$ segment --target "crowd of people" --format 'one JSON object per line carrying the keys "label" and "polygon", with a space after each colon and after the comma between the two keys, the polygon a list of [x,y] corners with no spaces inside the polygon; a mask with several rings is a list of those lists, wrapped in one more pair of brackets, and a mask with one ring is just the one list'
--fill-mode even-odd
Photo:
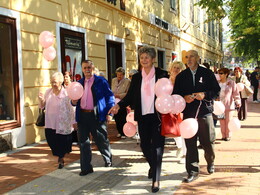
{"label": "crowd of people", "polygon": [[200,65],[198,52],[194,50],[189,50],[186,55],[187,65],[179,61],[170,62],[168,71],[155,67],[156,51],[153,47],[144,46],[137,51],[141,67],[141,71],[133,70],[129,71],[129,78],[125,78],[126,72],[122,67],[116,68],[116,77],[112,79],[111,87],[103,75],[99,76],[92,60],[84,60],[81,65],[83,76],[78,82],[83,86],[83,96],[77,100],[70,100],[66,88],[71,82],[70,72],[61,73],[57,72],[52,75],[50,82],[52,87],[44,93],[39,93],[39,107],[46,110],[45,125],[45,133],[47,142],[54,156],[58,156],[58,169],[64,168],[64,156],[71,151],[74,131],[80,150],[80,176],[84,176],[94,172],[92,164],[91,137],[92,137],[104,161],[104,167],[112,167],[112,154],[107,129],[107,123],[114,117],[118,133],[117,138],[126,138],[123,129],[126,119],[127,113],[134,110],[134,119],[138,125],[138,133],[140,137],[140,147],[146,160],[150,167],[147,174],[148,178],[152,180],[151,190],[154,194],[160,190],[160,178],[165,141],[165,137],[161,135],[161,114],[156,110],[155,103],[156,97],[154,89],[156,81],[161,78],[169,78],[174,87],[172,94],[182,95],[186,102],[186,106],[181,115],[182,119],[195,118],[198,122],[198,132],[191,138],[174,137],[177,148],[176,156],[181,155],[180,163],[185,163],[187,175],[183,182],[190,183],[199,177],[200,168],[197,140],[205,152],[204,156],[207,163],[207,170],[210,175],[215,172],[214,161],[215,157],[214,144],[216,138],[212,112],[213,114],[214,100],[220,100],[225,106],[225,117],[220,120],[222,140],[230,141],[232,130],[227,127],[237,108],[239,120],[246,120],[247,112],[247,102],[248,96],[244,90],[238,91],[236,83],[242,83],[249,88],[251,83],[254,88],[253,102],[258,103],[257,97],[259,80],[259,68],[257,67],[250,77],[250,81],[240,67],[234,68],[234,76],[230,76],[230,70],[226,68],[217,69],[218,78],[206,65]]}

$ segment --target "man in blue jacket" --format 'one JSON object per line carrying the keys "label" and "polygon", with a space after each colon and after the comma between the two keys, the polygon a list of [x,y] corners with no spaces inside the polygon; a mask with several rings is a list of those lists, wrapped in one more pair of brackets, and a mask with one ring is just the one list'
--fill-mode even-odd
{"label": "man in blue jacket", "polygon": [[106,121],[108,121],[112,118],[108,114],[108,112],[115,102],[113,94],[106,79],[102,77],[94,75],[94,63],[90,60],[84,60],[81,65],[82,65],[82,70],[84,77],[78,81],[84,88],[84,92],[82,97],[78,100],[72,100],[72,104],[76,107],[76,119],[78,126],[78,130],[80,150],[80,161],[81,171],[79,175],[83,176],[93,172],[93,168],[91,164],[92,154],[91,149],[90,138],[90,132],[105,162],[105,167],[109,167],[112,166],[112,157],[110,145],[108,138],[107,131],[107,126]]}
{"label": "man in blue jacket", "polygon": [[212,115],[213,109],[213,100],[218,96],[220,89],[219,85],[215,77],[214,73],[210,70],[206,68],[199,65],[199,57],[198,52],[194,50],[188,51],[186,56],[188,68],[180,73],[176,78],[174,89],[173,93],[183,96],[186,102],[186,106],[183,112],[183,119],[192,118],[196,118],[198,122],[198,131],[196,135],[189,139],[185,139],[185,143],[187,148],[186,159],[186,168],[188,175],[184,180],[184,182],[188,183],[193,181],[198,178],[199,174],[199,159],[197,145],[197,139],[199,136],[199,141],[205,152],[205,158],[207,162],[207,170],[210,175],[214,172],[214,164],[215,154],[214,150],[215,132]]}

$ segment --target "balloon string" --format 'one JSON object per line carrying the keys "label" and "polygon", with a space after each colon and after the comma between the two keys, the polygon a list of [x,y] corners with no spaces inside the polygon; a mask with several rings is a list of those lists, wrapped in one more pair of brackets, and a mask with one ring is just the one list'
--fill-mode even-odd
{"label": "balloon string", "polygon": [[202,101],[200,99],[200,103],[197,110],[195,118],[196,120],[199,112],[200,106],[201,108]]}

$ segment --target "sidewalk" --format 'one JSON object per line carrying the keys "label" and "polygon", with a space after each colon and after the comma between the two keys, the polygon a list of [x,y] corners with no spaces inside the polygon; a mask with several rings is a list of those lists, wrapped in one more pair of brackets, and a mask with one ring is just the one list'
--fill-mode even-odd
{"label": "sidewalk", "polygon": [[[98,151],[94,148],[92,161],[94,168],[94,173],[83,177],[77,175],[80,171],[79,162],[79,149],[74,145],[73,152],[65,158],[66,166],[60,170],[57,169],[57,159],[51,155],[49,147],[44,143],[39,144],[8,155],[0,157],[0,194],[97,194],[102,194],[106,195],[115,194],[150,194],[151,180],[147,179],[147,173],[149,168],[143,157],[139,146],[135,140],[128,138],[125,140],[120,140],[116,138],[115,125],[109,125],[109,133],[113,156],[113,167],[104,167],[104,162]],[[241,130],[234,133],[230,142],[220,141],[221,136],[219,132],[219,128],[216,129],[217,134],[216,149],[216,173],[209,175],[206,170],[206,163],[203,157],[203,150],[200,150],[200,161],[201,173],[199,179],[189,184],[182,184],[182,178],[186,176],[185,165],[177,163],[179,159],[175,158],[176,148],[171,139],[167,139],[163,160],[162,175],[160,184],[161,190],[156,194],[197,194],[201,195],[218,194],[240,194],[251,195],[260,194],[260,108],[260,104],[254,104],[249,99],[249,111],[247,120],[241,122],[242,126]]]}

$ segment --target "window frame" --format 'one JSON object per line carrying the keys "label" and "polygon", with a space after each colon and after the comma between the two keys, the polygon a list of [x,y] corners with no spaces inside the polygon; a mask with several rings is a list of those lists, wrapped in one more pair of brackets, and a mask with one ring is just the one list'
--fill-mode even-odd
{"label": "window frame", "polygon": [[13,74],[13,85],[14,101],[15,119],[1,123],[0,124],[0,132],[16,128],[21,127],[21,120],[20,103],[20,99],[19,80],[19,72],[18,67],[19,69],[18,58],[18,52],[17,39],[17,35],[16,18],[8,17],[10,16],[0,15],[0,23],[4,23],[10,25],[11,41],[12,58]]}

